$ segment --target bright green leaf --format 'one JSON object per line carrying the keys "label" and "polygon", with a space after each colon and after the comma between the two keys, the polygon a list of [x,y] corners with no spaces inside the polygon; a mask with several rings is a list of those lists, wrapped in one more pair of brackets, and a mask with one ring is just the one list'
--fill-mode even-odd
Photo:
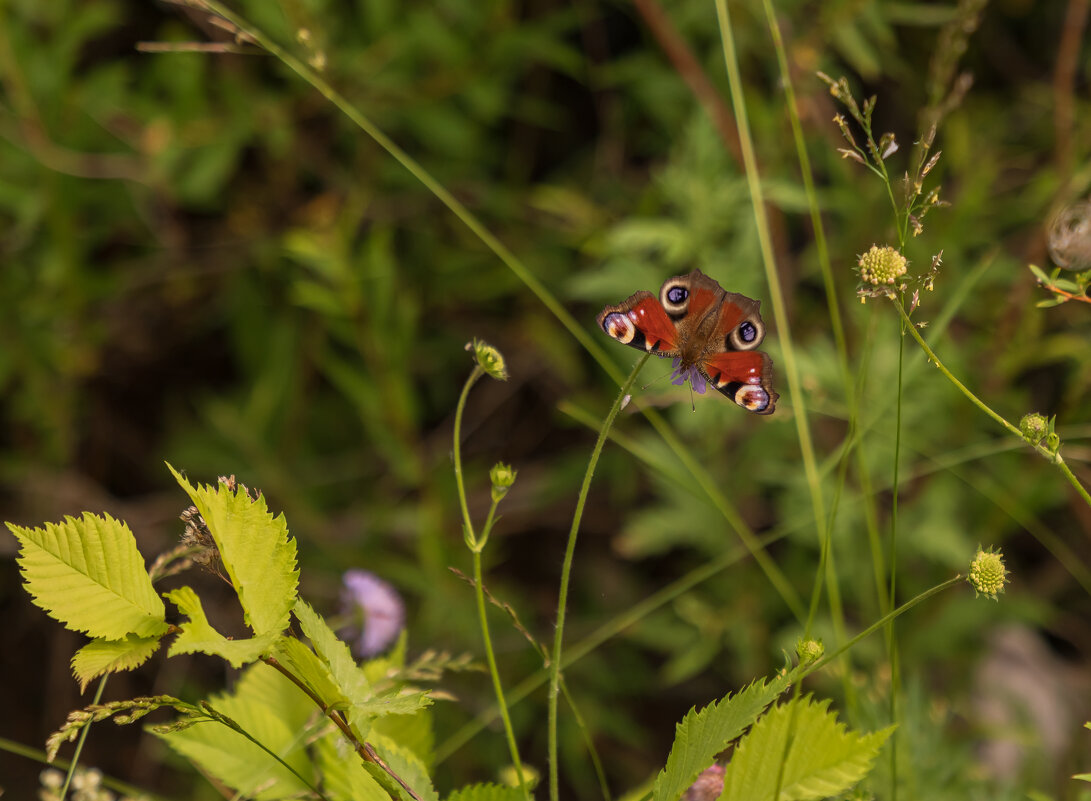
{"label": "bright green leaf", "polygon": [[239,597],[247,623],[256,634],[279,634],[287,627],[289,614],[297,598],[299,576],[296,562],[296,542],[289,535],[283,515],[273,518],[262,495],[253,500],[243,491],[232,492],[224,486],[192,485],[172,467],[168,465],[179,484],[187,493],[201,514],[217,545],[222,562]]}
{"label": "bright green leaf", "polygon": [[164,605],[154,590],[132,532],[126,524],[107,515],[102,517],[85,512],[81,518],[66,517],[63,523],[47,523],[43,528],[25,528],[9,523],[8,528],[20,542],[21,549],[17,558],[27,589],[34,603],[67,627],[100,639],[120,640],[131,634],[154,639],[167,631]]}
{"label": "bright green leaf", "polygon": [[303,633],[310,639],[315,652],[328,668],[329,673],[342,695],[353,705],[367,701],[372,695],[371,687],[364,673],[353,658],[348,645],[338,638],[323,618],[319,615],[305,601],[299,600],[293,611],[300,624]]}
{"label": "bright green leaf", "polygon": [[323,737],[316,745],[316,761],[323,778],[323,788],[326,795],[333,801],[389,801],[389,796],[365,768],[361,758],[338,731]]}
{"label": "bright green leaf", "polygon": [[521,801],[525,796],[519,788],[495,784],[474,784],[465,786],[454,791],[447,797],[446,801]]}
{"label": "bright green leaf", "polygon": [[[374,735],[369,741],[389,768],[411,788],[422,801],[439,801],[439,797],[433,786],[425,765],[409,750],[381,735]],[[404,801],[412,801],[401,786],[391,780],[388,774],[376,765],[368,763],[366,768],[387,787],[395,790]]]}
{"label": "bright green leaf", "polygon": [[434,758],[435,735],[433,725],[432,714],[427,710],[420,710],[413,714],[391,714],[376,718],[372,723],[372,730],[387,737],[413,752],[427,767],[431,768]]}
{"label": "bright green leaf", "polygon": [[[753,726],[750,732],[738,744],[726,768],[722,801],[773,801],[779,780],[779,801],[804,801],[834,796],[846,791],[868,774],[879,750],[892,731],[893,727],[869,734],[852,733],[828,710],[829,700],[816,703],[807,696],[774,708]],[[786,748],[790,731],[793,735],[790,746]]]}
{"label": "bright green leaf", "polygon": [[95,639],[76,652],[71,661],[72,670],[80,685],[81,692],[85,691],[88,683],[101,675],[135,669],[142,664],[159,648],[160,637],[145,638],[129,635],[119,640]]}
{"label": "bright green leaf", "polygon": [[240,640],[229,639],[215,630],[208,621],[199,598],[191,588],[183,587],[167,593],[166,597],[174,603],[190,620],[180,625],[181,632],[169,648],[169,656],[196,652],[219,656],[236,668],[255,661],[273,647],[278,635],[271,633],[248,639]]}
{"label": "bright green leaf", "polygon": [[[251,736],[310,781],[312,776],[312,767],[306,748],[311,732],[307,725],[316,708],[297,687],[271,667],[259,663],[246,670],[232,694],[222,694],[209,699],[212,707],[238,724]],[[174,750],[197,763],[200,768],[246,796],[260,800],[282,798],[303,793],[308,786],[260,747],[221,723],[212,721],[197,723],[182,730],[159,734]]]}
{"label": "bright green leaf", "polygon": [[325,663],[306,645],[293,637],[280,637],[275,644],[272,655],[329,707],[337,709],[345,709],[350,705],[348,699],[343,695]]}
{"label": "bright green leaf", "polygon": [[691,710],[677,726],[675,740],[665,767],[657,777],[652,797],[656,801],[677,801],[701,772],[712,764],[717,754],[725,749],[730,742],[741,735],[757,718],[789,685],[791,676],[779,676],[768,682],[756,681],[734,696],[729,695],[699,710]]}

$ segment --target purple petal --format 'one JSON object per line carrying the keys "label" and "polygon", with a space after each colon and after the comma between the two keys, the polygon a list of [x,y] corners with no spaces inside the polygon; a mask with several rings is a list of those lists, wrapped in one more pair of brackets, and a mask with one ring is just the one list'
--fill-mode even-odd
{"label": "purple petal", "polygon": [[392,585],[367,571],[359,569],[350,569],[343,574],[342,611],[352,619],[352,626],[347,635],[355,640],[354,649],[360,657],[370,657],[382,652],[396,640],[405,624],[405,610],[403,601]]}

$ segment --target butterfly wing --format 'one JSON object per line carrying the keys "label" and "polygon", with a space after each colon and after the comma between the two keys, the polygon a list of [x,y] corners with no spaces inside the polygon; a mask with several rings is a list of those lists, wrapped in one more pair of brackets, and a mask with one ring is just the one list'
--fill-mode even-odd
{"label": "butterfly wing", "polygon": [[772,361],[768,354],[756,351],[765,337],[765,327],[760,314],[760,302],[737,293],[724,292],[714,327],[698,365],[699,369],[713,387],[743,408],[758,414],[772,414],[779,395],[772,390]]}
{"label": "butterfly wing", "polygon": [[646,291],[639,291],[620,304],[605,307],[597,318],[597,322],[607,335],[622,343],[641,350],[664,356],[674,356],[678,353],[679,341],[677,328],[655,296]]}
{"label": "butterfly wing", "polygon": [[709,355],[698,367],[713,387],[743,408],[758,414],[772,414],[779,396],[772,388],[772,361],[767,353],[752,351],[731,351]]}

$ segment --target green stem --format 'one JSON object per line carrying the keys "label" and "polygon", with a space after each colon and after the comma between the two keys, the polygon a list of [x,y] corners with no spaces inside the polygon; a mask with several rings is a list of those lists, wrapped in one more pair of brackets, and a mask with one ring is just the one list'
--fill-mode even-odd
{"label": "green stem", "polygon": [[457,491],[462,512],[465,542],[472,553],[474,585],[477,609],[488,667],[503,724],[511,758],[516,771],[520,787],[527,801],[531,801],[529,788],[525,781],[523,768],[500,678],[489,629],[484,591],[482,561],[481,554],[487,542],[495,517],[498,500],[492,502],[480,540],[475,536],[464,484],[461,457],[461,423],[469,392],[472,386],[486,373],[480,365],[475,365],[462,390],[455,411],[453,439],[453,457]]}
{"label": "green stem", "polygon": [[[904,358],[904,343],[905,321],[899,322],[897,385],[895,399],[895,428],[893,462],[891,521],[891,531],[889,547],[889,585],[888,608],[896,608],[896,582],[899,482],[903,399]],[[896,634],[892,621],[886,631],[886,643],[891,669],[891,690],[889,702],[889,713],[892,724],[897,720],[897,710],[900,693],[900,675]],[[890,792],[892,801],[897,801],[898,733],[896,729],[890,737],[890,763],[891,785]],[[903,300],[899,299],[896,304],[902,309]]]}
{"label": "green stem", "polygon": [[[1019,429],[993,410],[965,386],[947,369],[920,335],[915,326],[899,303],[894,303],[902,316],[908,330],[929,359],[951,383],[963,393],[974,405],[1007,430],[1022,440],[1026,441]],[[1044,446],[1027,443],[1036,451],[1059,469],[1087,505],[1091,508],[1091,495],[1075,476],[1058,451],[1054,453]]]}
{"label": "green stem", "polygon": [[650,356],[646,353],[638,361],[620,391],[604,421],[590,458],[580,491],[568,538],[561,575],[553,650],[550,666],[550,680],[548,696],[548,753],[551,801],[559,801],[559,774],[557,740],[557,710],[562,656],[563,636],[566,614],[568,588],[578,531],[594,471],[611,427],[640,370]]}
{"label": "green stem", "polygon": [[805,669],[800,677],[800,680],[825,667],[859,642],[877,631],[884,628],[898,617],[929,598],[965,580],[962,575],[958,575],[920,594],[884,616],[849,640],[837,649]]}
{"label": "green stem", "polygon": [[[798,438],[815,520],[816,534],[821,548],[826,524],[826,512],[808,420],[807,410],[791,335],[790,323],[776,267],[756,156],[745,104],[742,80],[736,53],[727,0],[716,0],[716,5],[723,52],[751,201],[771,301],[781,344],[789,395],[791,399]],[[834,628],[839,642],[844,638],[844,620],[839,590],[835,582],[829,585],[828,592]],[[827,550],[827,567],[835,574],[833,552]]]}
{"label": "green stem", "polygon": [[[66,773],[65,780],[60,793],[60,799],[65,799],[78,765],[82,750],[92,725],[90,723],[81,729],[71,762]],[[109,675],[103,675],[99,682],[91,705],[99,704],[109,677]]]}
{"label": "green stem", "polygon": [[512,761],[516,771],[520,787],[527,801],[531,801],[530,792],[525,780],[523,768],[500,678],[489,631],[483,585],[482,559],[480,550],[473,550],[473,564],[475,591],[478,612],[487,662],[497,700],[498,709],[501,716]]}
{"label": "green stem", "polygon": [[461,460],[461,423],[464,410],[470,389],[484,375],[484,371],[480,365],[476,365],[465,383],[456,406],[453,439],[453,452],[454,472],[461,511],[463,516],[464,538],[470,550],[476,550],[478,545],[469,511],[464,484]]}

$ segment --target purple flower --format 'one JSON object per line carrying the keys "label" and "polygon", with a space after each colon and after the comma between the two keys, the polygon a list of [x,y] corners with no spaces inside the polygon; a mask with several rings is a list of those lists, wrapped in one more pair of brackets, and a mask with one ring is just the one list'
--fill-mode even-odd
{"label": "purple flower", "polygon": [[679,369],[680,358],[676,357],[672,360],[672,366],[675,370],[671,377],[673,385],[683,386],[688,379],[694,391],[698,394],[705,394],[707,387],[707,382],[704,376],[697,369],[695,365],[684,369]]}
{"label": "purple flower", "polygon": [[350,626],[345,635],[353,641],[353,650],[359,657],[366,658],[373,657],[388,648],[398,637],[405,624],[405,610],[403,601],[392,585],[368,571],[360,569],[350,569],[343,574],[342,613],[350,619]]}

